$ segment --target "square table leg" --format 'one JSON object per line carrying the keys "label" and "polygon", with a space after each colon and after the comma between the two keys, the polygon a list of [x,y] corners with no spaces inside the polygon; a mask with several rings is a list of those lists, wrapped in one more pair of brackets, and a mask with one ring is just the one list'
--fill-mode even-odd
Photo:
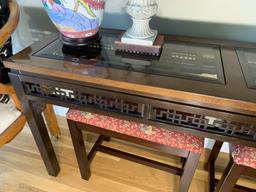
{"label": "square table leg", "polygon": [[22,111],[25,115],[34,138],[40,153],[48,172],[50,176],[57,176],[60,170],[60,168],[50,139],[49,136],[47,129],[42,116],[42,107],[44,103],[37,101],[29,101],[26,97],[23,87],[18,75],[13,73],[10,73],[9,75],[12,83],[20,100],[22,104]]}

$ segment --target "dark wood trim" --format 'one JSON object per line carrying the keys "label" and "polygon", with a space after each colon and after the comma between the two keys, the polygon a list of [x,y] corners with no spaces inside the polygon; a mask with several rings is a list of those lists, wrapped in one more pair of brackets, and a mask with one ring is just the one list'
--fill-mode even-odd
{"label": "dark wood trim", "polygon": [[76,123],[72,121],[68,121],[68,124],[72,140],[78,164],[80,172],[82,179],[89,180],[90,176],[91,176],[90,165],[87,157],[86,150],[84,143],[82,131],[81,130],[77,128]]}
{"label": "dark wood trim", "polygon": [[25,115],[32,133],[35,141],[37,145],[42,158],[49,174],[53,176],[57,176],[60,170],[60,169],[55,152],[51,143],[45,123],[41,113],[43,109],[42,107],[43,103],[30,101],[27,100],[24,92],[23,87],[17,74],[10,74],[10,78],[12,83],[21,102],[22,106],[22,111]]}
{"label": "dark wood trim", "polygon": [[230,161],[222,176],[220,181],[218,183],[216,187],[215,192],[232,192],[236,183],[245,170],[245,167],[243,166],[238,165],[233,162],[233,160],[230,160]]}
{"label": "dark wood trim", "polygon": [[192,103],[188,104],[177,102],[170,100],[165,100],[161,98],[157,99],[153,99],[149,97],[141,96],[134,93],[125,93],[111,89],[106,88],[108,87],[100,88],[94,87],[89,85],[85,86],[78,82],[72,82],[72,85],[70,82],[66,82],[62,79],[51,79],[47,78],[47,79],[36,76],[30,76],[26,75],[20,75],[20,79],[24,82],[32,82],[40,84],[43,84],[51,86],[55,86],[56,84],[61,87],[68,89],[72,87],[73,90],[83,90],[83,92],[87,92],[105,96],[112,97],[118,99],[122,99],[126,98],[128,100],[132,102],[137,102],[151,105],[161,107],[173,108],[177,110],[184,110],[191,113],[208,116],[212,116],[216,118],[224,118],[231,121],[237,121],[243,123],[249,123],[256,124],[256,115],[250,115],[232,111],[225,110],[225,108],[217,109],[211,109],[209,105],[201,106],[193,105]]}
{"label": "dark wood trim", "polygon": [[[215,162],[222,146],[224,142],[216,141],[210,154],[208,158],[206,166],[205,166],[209,173],[209,192],[215,192],[213,191],[220,192],[218,191],[227,192],[232,191],[232,189],[236,189],[236,191],[238,191],[245,192],[243,191],[251,192],[255,192],[255,189],[253,189],[239,185],[236,185],[236,181],[238,180],[241,175],[252,176],[250,175],[254,176],[255,174],[255,169],[254,169],[240,165],[235,164],[233,161],[231,154],[230,155],[230,160],[228,166],[227,166],[223,175],[220,180],[216,179],[215,176]],[[231,176],[231,178],[227,177]]]}
{"label": "dark wood trim", "polygon": [[214,179],[215,181],[215,162],[217,158],[223,144],[223,142],[219,141],[217,141],[215,142],[209,157],[208,158],[206,165],[206,170],[208,170],[209,176],[209,192],[214,192],[215,186]]}
{"label": "dark wood trim", "polygon": [[[36,74],[40,70],[40,75],[44,75],[46,76],[50,74],[54,78],[61,78],[63,79],[86,83],[98,88],[102,88],[102,87],[113,90],[118,91],[125,93],[134,94],[141,96],[149,96],[152,98],[161,98],[167,101],[171,101],[203,107],[208,106],[209,108],[216,109],[245,114],[245,115],[249,115],[256,116],[256,104],[252,101],[243,101],[232,99],[225,98],[221,97],[209,96],[205,94],[201,94],[183,91],[178,90],[174,89],[167,89],[163,88],[130,83],[117,81],[118,80],[112,80],[81,75],[71,76],[65,72],[61,71],[55,71],[53,74],[51,69],[39,68],[28,65],[29,66],[24,66],[19,63],[15,63],[7,61],[5,61],[5,66],[19,71],[32,73]],[[49,60],[48,63],[52,63],[54,64],[53,60]],[[248,97],[249,100],[253,98]],[[251,95],[253,96],[253,92]]]}
{"label": "dark wood trim", "polygon": [[[106,137],[102,135],[100,135],[93,146],[89,153],[87,157],[88,157],[89,164],[90,162],[91,164],[91,162],[95,156],[99,146],[102,144]],[[70,122],[72,121],[67,121]]]}
{"label": "dark wood trim", "polygon": [[172,173],[177,175],[181,175],[182,173],[182,169],[159,162],[142,157],[132,154],[128,153],[118,150],[104,146],[103,147],[102,145],[97,147],[97,150],[104,153],[108,154],[125,159],[131,161],[145,165],[151,167],[155,168]]}
{"label": "dark wood trim", "polygon": [[200,156],[201,154],[191,152],[190,151],[186,160],[185,164],[181,178],[179,186],[179,192],[186,192],[188,191],[192,181],[194,175],[199,162]]}

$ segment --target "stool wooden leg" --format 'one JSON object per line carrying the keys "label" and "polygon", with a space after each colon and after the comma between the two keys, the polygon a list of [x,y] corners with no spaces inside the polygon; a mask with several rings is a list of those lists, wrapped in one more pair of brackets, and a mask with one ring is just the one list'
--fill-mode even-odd
{"label": "stool wooden leg", "polygon": [[181,178],[179,186],[179,192],[187,192],[191,183],[197,167],[199,162],[200,156],[202,154],[197,153],[189,152],[188,157],[185,164],[183,172]]}
{"label": "stool wooden leg", "polygon": [[232,192],[234,187],[236,184],[236,183],[245,170],[245,167],[243,166],[238,165],[233,162],[231,159],[220,181],[218,183],[215,192]]}
{"label": "stool wooden leg", "polygon": [[182,170],[183,170],[186,162],[186,158],[184,158],[182,157],[180,161],[181,161],[182,165]]}
{"label": "stool wooden leg", "polygon": [[76,123],[73,121],[68,120],[68,123],[71,136],[75,152],[77,160],[79,166],[80,172],[82,179],[89,180],[89,179],[91,175],[90,166],[87,155],[86,154],[86,149],[84,144],[83,135],[81,130],[77,128]]}
{"label": "stool wooden leg", "polygon": [[215,162],[217,158],[221,148],[223,144],[224,143],[220,141],[216,141],[213,147],[207,162],[207,167],[206,165],[209,175],[209,192],[214,192],[215,186],[215,181],[214,183],[215,177]]}

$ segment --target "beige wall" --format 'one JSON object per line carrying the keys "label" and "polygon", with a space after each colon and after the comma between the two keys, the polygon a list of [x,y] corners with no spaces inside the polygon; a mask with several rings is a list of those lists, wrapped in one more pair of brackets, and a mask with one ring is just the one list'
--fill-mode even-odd
{"label": "beige wall", "polygon": [[[169,18],[181,20],[203,21],[206,22],[214,22],[232,24],[256,25],[256,0],[158,0],[159,7],[159,11],[158,16],[164,18]],[[114,12],[123,13],[123,8],[127,0],[106,0],[107,4],[106,12],[110,13]],[[34,7],[41,7],[41,0],[19,0],[22,5]]]}
{"label": "beige wall", "polygon": [[[159,11],[156,17],[152,20],[151,25],[162,33],[194,36],[198,36],[214,38],[256,42],[256,0],[158,0],[159,7]],[[127,29],[130,25],[130,20],[124,11],[124,7],[127,0],[106,0],[107,4],[106,9],[106,13],[104,18],[103,27]],[[18,0],[21,6],[33,8],[42,8],[41,0]],[[44,17],[44,22],[48,22],[46,17]]]}
{"label": "beige wall", "polygon": [[[169,18],[181,20],[213,22],[232,24],[256,25],[256,0],[158,0],[159,10],[158,16],[164,18]],[[124,0],[107,0],[107,12],[123,12],[122,8],[126,1]]]}
{"label": "beige wall", "polygon": [[207,22],[212,22],[233,24],[256,25],[256,10],[255,12],[256,4],[256,0],[158,0],[159,4],[159,17],[165,17],[182,20],[202,21]]}

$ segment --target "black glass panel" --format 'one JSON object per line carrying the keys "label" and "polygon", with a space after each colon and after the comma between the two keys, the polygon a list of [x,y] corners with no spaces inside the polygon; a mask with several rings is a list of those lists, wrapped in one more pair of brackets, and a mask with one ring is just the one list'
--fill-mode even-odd
{"label": "black glass panel", "polygon": [[65,47],[59,39],[57,39],[47,46],[34,54],[36,56],[62,60],[68,60],[73,62],[91,64],[98,66],[116,68],[116,69],[127,70],[151,74],[176,77],[201,81],[205,81],[214,83],[225,84],[221,56],[219,48],[204,45],[194,44],[189,44],[165,41],[162,52],[160,57],[148,56],[135,54],[123,53],[115,51],[115,46],[114,41],[116,40],[116,36],[110,33],[103,33],[101,41],[93,44],[86,48],[73,48]]}
{"label": "black glass panel", "polygon": [[249,49],[241,48],[237,48],[236,50],[243,72],[247,85],[249,88],[256,89],[256,49],[252,49],[248,48]]}

